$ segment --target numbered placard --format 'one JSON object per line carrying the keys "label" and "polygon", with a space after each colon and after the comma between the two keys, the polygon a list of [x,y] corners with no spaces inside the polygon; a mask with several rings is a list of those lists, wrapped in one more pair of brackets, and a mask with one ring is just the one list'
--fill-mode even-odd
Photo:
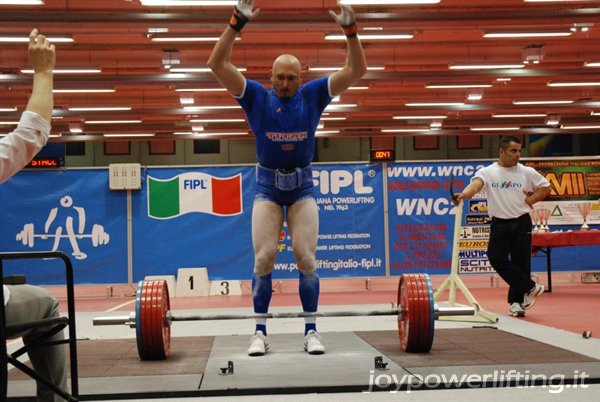
{"label": "numbered placard", "polygon": [[179,268],[177,276],[177,297],[209,296],[210,287],[207,268]]}
{"label": "numbered placard", "polygon": [[210,281],[210,295],[213,296],[218,295],[223,296],[238,295],[242,295],[241,286],[241,282],[238,280],[222,280],[218,281]]}
{"label": "numbered placard", "polygon": [[176,280],[174,275],[151,275],[145,277],[144,280],[165,280],[168,288],[168,294],[172,297],[176,297]]}

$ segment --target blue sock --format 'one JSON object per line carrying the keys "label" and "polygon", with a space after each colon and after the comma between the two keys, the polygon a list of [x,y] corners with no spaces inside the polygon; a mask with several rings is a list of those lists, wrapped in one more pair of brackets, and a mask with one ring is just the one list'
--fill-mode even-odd
{"label": "blue sock", "polygon": [[[304,312],[317,312],[318,304],[320,285],[319,278],[317,273],[313,272],[305,274],[299,271],[299,292]],[[313,317],[307,317],[305,320],[305,335],[311,330],[316,330],[316,319]]]}
{"label": "blue sock", "polygon": [[[255,273],[252,280],[253,301],[254,307],[254,312],[258,314],[267,314],[272,294],[272,276],[271,274],[260,276]],[[264,335],[267,335],[266,326],[266,319],[256,319],[256,331],[262,331]]]}

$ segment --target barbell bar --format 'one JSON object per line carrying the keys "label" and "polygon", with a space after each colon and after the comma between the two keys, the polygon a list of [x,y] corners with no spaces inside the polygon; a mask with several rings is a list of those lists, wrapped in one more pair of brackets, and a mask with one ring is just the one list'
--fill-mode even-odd
{"label": "barbell bar", "polygon": [[433,291],[429,276],[425,274],[405,274],[400,277],[398,292],[398,307],[387,310],[374,310],[362,312],[354,311],[338,311],[309,313],[305,312],[250,314],[185,315],[179,316],[172,314],[166,281],[162,280],[152,280],[140,281],[136,293],[136,306],[135,311],[126,316],[94,317],[92,325],[128,325],[136,330],[136,339],[139,357],[143,360],[156,360],[165,359],[170,353],[170,328],[173,321],[203,321],[249,319],[258,318],[270,319],[316,317],[392,316],[397,316],[400,345],[405,352],[416,353],[425,353],[431,350],[434,333],[434,321],[442,316],[472,316],[478,314],[478,307],[438,307],[433,300]]}

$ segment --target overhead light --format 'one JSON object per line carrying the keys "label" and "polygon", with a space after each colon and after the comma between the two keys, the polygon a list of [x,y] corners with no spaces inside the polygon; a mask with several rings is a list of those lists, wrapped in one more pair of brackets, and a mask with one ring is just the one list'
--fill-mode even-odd
{"label": "overhead light", "polygon": [[0,125],[16,125],[20,122],[16,121],[0,121]]}
{"label": "overhead light", "polygon": [[370,88],[367,86],[352,86],[347,89],[349,90],[366,90]]}
{"label": "overhead light", "polygon": [[0,0],[0,5],[44,5],[44,2],[40,0]]}
{"label": "overhead light", "polygon": [[106,134],[103,134],[104,137],[151,137],[157,135],[154,133],[110,133]]}
{"label": "overhead light", "polygon": [[[411,39],[415,36],[413,33],[404,33],[400,34],[359,34],[360,41],[392,40],[406,40]],[[326,34],[324,40],[347,40],[346,35],[340,34]]]}
{"label": "overhead light", "polygon": [[552,114],[547,116],[545,123],[550,126],[556,126],[560,124],[560,116],[557,114]]}
{"label": "overhead light", "polygon": [[88,88],[86,89],[53,89],[52,92],[55,93],[81,93],[85,94],[90,93],[113,93],[117,91],[114,89],[94,89]]}
{"label": "overhead light", "polygon": [[188,132],[174,132],[171,134],[176,135],[193,135],[199,137],[223,136],[247,135],[248,134],[247,130],[242,132],[204,132],[200,133]]}
{"label": "overhead light", "polygon": [[[208,67],[179,67],[177,68],[171,68],[169,71],[173,73],[190,73],[207,72],[211,72],[212,70]],[[237,68],[237,70],[241,72],[245,72],[247,69],[243,67]]]}
{"label": "overhead light", "polygon": [[69,107],[68,110],[71,111],[125,111],[130,110],[133,108],[129,107]]}
{"label": "overhead light", "polygon": [[474,69],[520,69],[525,67],[525,64],[519,64],[454,64],[449,66],[449,69],[463,70]]}
{"label": "overhead light", "polygon": [[193,94],[183,93],[181,93],[180,96],[180,103],[183,105],[191,105],[195,103],[195,99]]}
{"label": "overhead light", "polygon": [[321,119],[319,120],[326,121],[342,121],[348,119],[345,117],[321,117]]}
{"label": "overhead light", "polygon": [[12,112],[17,111],[17,108],[15,107],[10,108],[6,107],[0,107],[0,112]]}
{"label": "overhead light", "polygon": [[161,60],[164,67],[164,68],[169,69],[174,65],[179,65],[180,63],[180,58],[178,50],[174,49],[166,49],[162,51],[162,56]]}
{"label": "overhead light", "polygon": [[513,101],[514,106],[515,105],[536,105],[557,104],[571,104],[575,102],[572,100],[551,100],[543,101],[545,100],[540,100],[538,101]]}
{"label": "overhead light", "polygon": [[[191,36],[187,37],[181,36],[153,36],[149,39],[154,42],[161,42],[165,43],[172,42],[217,42],[220,38],[217,36]],[[237,40],[242,40],[239,36],[234,39]]]}
{"label": "overhead light", "polygon": [[204,126],[200,125],[192,125],[192,131],[195,133],[204,131]]}
{"label": "overhead light", "polygon": [[530,118],[541,117],[545,117],[548,115],[544,114],[492,114],[492,117],[497,118]]}
{"label": "overhead light", "polygon": [[143,6],[235,6],[239,1],[235,0],[177,0],[139,0]]}
{"label": "overhead light", "polygon": [[501,82],[508,82],[512,80],[511,78],[497,78],[496,81]]}
{"label": "overhead light", "polygon": [[545,49],[543,45],[530,45],[523,49],[522,54],[523,63],[527,64],[531,63],[535,64],[539,64],[544,59],[545,55]]}
{"label": "overhead light", "polygon": [[[4,35],[0,35],[0,43],[29,43],[29,36]],[[52,43],[70,43],[74,42],[73,37],[61,36],[47,36],[46,38]]]}
{"label": "overhead light", "polygon": [[471,127],[470,130],[473,131],[517,131],[521,129],[520,127]]}
{"label": "overhead light", "polygon": [[211,106],[184,106],[183,109],[189,111],[213,110],[230,109],[239,109],[242,107],[240,106],[229,106],[217,105],[213,105]]}
{"label": "overhead light", "polygon": [[[91,73],[100,73],[102,72],[100,68],[56,68],[52,70],[54,74],[77,74],[82,73],[80,74]],[[35,70],[31,69],[20,69],[21,73],[29,74],[33,74]]]}
{"label": "overhead light", "polygon": [[358,106],[355,104],[342,104],[338,103],[332,104],[331,103],[324,109],[331,111],[331,110],[347,108],[352,108]]}
{"label": "overhead light", "polygon": [[485,38],[519,38],[542,37],[560,37],[569,36],[574,33],[570,31],[533,31],[531,32],[487,32],[482,36]]}
{"label": "overhead light", "polygon": [[582,87],[591,86],[600,86],[600,82],[548,82],[547,86],[554,87],[577,87],[584,86]]}
{"label": "overhead light", "polygon": [[337,134],[341,131],[339,130],[322,130],[320,131],[316,131],[315,134],[316,137],[324,136],[332,134]]}
{"label": "overhead light", "polygon": [[86,119],[85,124],[133,124],[142,123],[142,120],[87,120]]}
{"label": "overhead light", "polygon": [[419,107],[438,106],[462,106],[466,105],[462,102],[418,102],[416,103],[406,103],[405,106],[414,107]]}
{"label": "overhead light", "polygon": [[582,2],[586,1],[588,2],[591,0],[524,0],[524,2],[564,2]]}
{"label": "overhead light", "polygon": [[482,99],[484,93],[482,89],[475,89],[471,91],[470,92],[467,96],[467,100],[472,101],[478,101]]}
{"label": "overhead light", "polygon": [[492,84],[428,84],[424,87],[430,89],[459,89],[480,88],[488,88],[492,87]]}
{"label": "overhead light", "polygon": [[245,119],[238,119],[233,118],[229,119],[193,119],[189,120],[190,122],[195,123],[216,123],[237,122],[245,122]]}
{"label": "overhead light", "polygon": [[412,115],[414,116],[394,116],[393,119],[404,120],[410,120],[417,119],[415,120],[421,119],[425,120],[434,119],[445,119],[448,117],[444,115],[430,115],[416,116]]}
{"label": "overhead light", "polygon": [[600,67],[600,62],[585,62],[584,65],[586,67]]}
{"label": "overhead light", "polygon": [[416,127],[414,128],[409,128],[389,129],[382,129],[381,132],[393,133],[410,132],[414,132],[431,131],[429,127],[424,127],[418,128],[420,127]]}
{"label": "overhead light", "polygon": [[592,111],[591,114],[593,116],[600,116],[600,112],[596,112]]}
{"label": "overhead light", "polygon": [[564,129],[582,130],[589,129],[600,129],[600,125],[562,125],[561,128]]}
{"label": "overhead light", "polygon": [[408,5],[431,4],[438,4],[442,0],[339,0],[340,4],[355,5]]}
{"label": "overhead light", "polygon": [[177,92],[219,92],[226,91],[226,89],[224,88],[178,88],[174,90]]}
{"label": "overhead light", "polygon": [[81,123],[72,122],[67,126],[69,126],[69,130],[70,132],[75,134],[84,132],[83,131],[83,129]]}
{"label": "overhead light", "polygon": [[443,124],[442,121],[438,121],[436,120],[431,122],[430,127],[432,130],[439,129],[441,128]]}
{"label": "overhead light", "polygon": [[[344,67],[313,67],[309,66],[308,69],[310,71],[338,71],[342,69]],[[371,71],[380,70],[385,70],[385,66],[370,66],[372,67],[367,67],[367,70]]]}

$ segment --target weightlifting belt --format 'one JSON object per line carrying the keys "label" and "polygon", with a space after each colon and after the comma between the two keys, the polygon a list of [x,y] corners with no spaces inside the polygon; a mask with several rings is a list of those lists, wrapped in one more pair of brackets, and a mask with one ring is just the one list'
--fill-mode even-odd
{"label": "weightlifting belt", "polygon": [[274,186],[278,189],[284,191],[290,191],[299,188],[306,183],[310,182],[312,179],[312,170],[310,166],[302,168],[286,169],[272,169],[257,165],[256,172],[256,177],[257,183],[269,186]]}

